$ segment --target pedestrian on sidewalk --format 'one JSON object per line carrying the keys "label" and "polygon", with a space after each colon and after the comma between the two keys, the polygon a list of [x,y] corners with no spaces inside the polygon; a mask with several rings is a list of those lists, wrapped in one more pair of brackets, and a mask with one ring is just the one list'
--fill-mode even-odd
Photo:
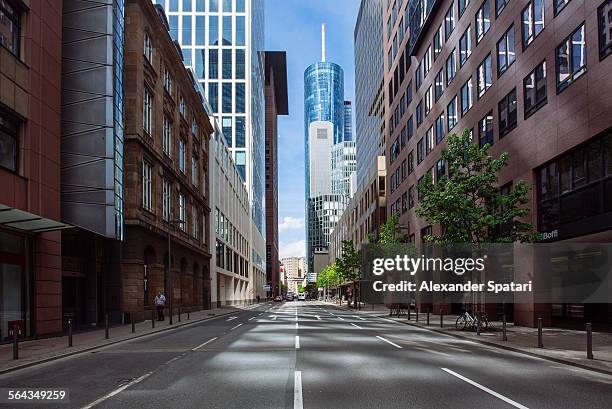
{"label": "pedestrian on sidewalk", "polygon": [[163,321],[165,320],[164,313],[166,298],[160,290],[154,300],[157,312],[157,320],[159,321]]}

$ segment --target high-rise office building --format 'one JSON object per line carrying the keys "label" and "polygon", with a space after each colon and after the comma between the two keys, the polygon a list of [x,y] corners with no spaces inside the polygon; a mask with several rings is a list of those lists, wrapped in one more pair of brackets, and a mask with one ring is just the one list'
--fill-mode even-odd
{"label": "high-rise office building", "polygon": [[265,271],[265,137],[264,62],[264,9],[263,0],[153,0],[165,8],[172,37],[180,44],[185,65],[192,67],[204,89],[213,114],[221,125],[221,130],[249,195],[250,215],[253,221],[253,227],[249,238],[251,267],[254,277]]}
{"label": "high-rise office building", "polygon": [[345,131],[345,115],[351,112],[350,103],[344,101],[344,73],[339,65],[325,60],[325,24],[322,28],[322,60],[306,68],[304,76],[305,160],[306,169],[305,177],[307,256],[308,282],[316,282],[316,273],[313,262],[315,254],[326,254],[330,235],[345,207],[350,193],[349,185],[350,173],[354,167],[354,145],[350,129]]}

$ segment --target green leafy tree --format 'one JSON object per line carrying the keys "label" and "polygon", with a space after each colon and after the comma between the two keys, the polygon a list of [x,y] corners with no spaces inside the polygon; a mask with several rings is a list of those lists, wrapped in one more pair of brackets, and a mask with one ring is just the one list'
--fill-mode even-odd
{"label": "green leafy tree", "polygon": [[394,214],[384,223],[381,224],[380,229],[380,237],[378,241],[379,244],[397,244],[405,242],[406,238],[405,234],[401,233],[402,228],[399,222],[399,216],[396,214]]}
{"label": "green leafy tree", "polygon": [[467,130],[461,135],[452,134],[447,137],[447,149],[442,150],[442,157],[449,173],[434,183],[430,174],[418,186],[420,201],[416,212],[417,216],[425,218],[429,224],[442,226],[440,235],[431,234],[424,238],[428,241],[443,244],[453,243],[516,242],[528,242],[536,240],[538,236],[532,224],[520,221],[530,213],[528,205],[530,188],[524,180],[516,181],[509,192],[501,192],[498,183],[498,174],[508,164],[508,153],[502,153],[498,159],[488,155],[489,145],[481,147],[472,143],[471,131]]}
{"label": "green leafy tree", "polygon": [[353,284],[354,293],[352,299],[356,299],[356,282],[361,279],[361,256],[359,252],[355,250],[352,240],[343,240],[341,246],[341,256],[337,261],[337,269],[341,278],[345,281]]}

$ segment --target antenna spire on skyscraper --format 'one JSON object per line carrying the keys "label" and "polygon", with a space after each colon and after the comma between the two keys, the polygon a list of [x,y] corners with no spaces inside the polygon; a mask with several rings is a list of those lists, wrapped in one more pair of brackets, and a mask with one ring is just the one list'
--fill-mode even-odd
{"label": "antenna spire on skyscraper", "polygon": [[325,27],[326,29],[325,23],[322,23],[322,29],[321,27],[322,33],[322,39],[321,37],[322,45],[322,62],[325,62],[325,56],[326,52],[325,47]]}

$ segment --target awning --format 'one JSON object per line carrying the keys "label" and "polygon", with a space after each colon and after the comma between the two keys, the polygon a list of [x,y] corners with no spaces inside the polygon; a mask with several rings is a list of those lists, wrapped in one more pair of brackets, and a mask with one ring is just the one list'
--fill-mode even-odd
{"label": "awning", "polygon": [[12,208],[6,205],[0,204],[0,225],[32,233],[36,233],[71,228],[72,226],[36,215],[22,210]]}

